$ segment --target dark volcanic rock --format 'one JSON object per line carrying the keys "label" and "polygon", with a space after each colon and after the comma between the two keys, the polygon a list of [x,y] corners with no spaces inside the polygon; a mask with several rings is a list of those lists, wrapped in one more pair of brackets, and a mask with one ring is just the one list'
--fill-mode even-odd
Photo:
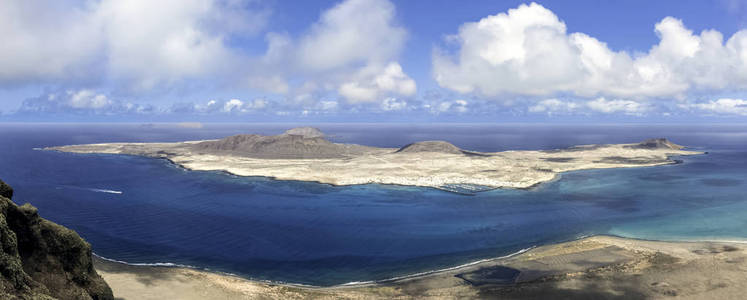
{"label": "dark volcanic rock", "polygon": [[425,141],[421,142],[418,142],[406,145],[395,152],[400,153],[406,153],[429,152],[447,153],[454,154],[462,154],[465,152],[463,150],[450,143],[443,141]]}
{"label": "dark volcanic rock", "polygon": [[0,255],[0,298],[5,299],[113,299],[111,289],[93,268],[91,247],[78,234],[71,230],[42,218],[38,214],[37,209],[29,204],[18,206],[6,196],[12,195],[12,189],[0,180],[0,241],[2,248]]}
{"label": "dark volcanic rock", "polygon": [[12,187],[11,187],[4,182],[0,180],[0,196],[3,197],[10,199],[12,199],[13,195],[13,191]]}
{"label": "dark volcanic rock", "polygon": [[636,145],[630,146],[629,147],[641,149],[666,149],[679,150],[685,147],[673,143],[668,140],[664,138],[655,138],[653,139],[648,139],[643,141]]}
{"label": "dark volcanic rock", "polygon": [[193,148],[199,152],[210,153],[219,153],[271,159],[276,158],[337,158],[365,152],[371,148],[366,146],[333,143],[325,139],[323,133],[317,129],[309,127],[289,129],[283,134],[272,136],[267,136],[252,134],[235,135],[214,141],[207,141],[195,144]]}

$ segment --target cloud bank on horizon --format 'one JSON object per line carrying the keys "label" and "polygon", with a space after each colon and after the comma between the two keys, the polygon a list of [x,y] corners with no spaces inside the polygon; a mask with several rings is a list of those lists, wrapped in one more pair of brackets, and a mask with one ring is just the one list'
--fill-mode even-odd
{"label": "cloud bank on horizon", "polygon": [[[747,102],[742,95],[747,88],[747,30],[738,30],[729,36],[712,28],[696,33],[677,17],[665,16],[652,26],[659,42],[643,50],[614,50],[603,39],[581,32],[570,32],[563,18],[539,3],[527,3],[474,20],[465,20],[451,32],[441,32],[428,53],[411,53],[414,33],[398,12],[398,6],[387,0],[344,0],[329,7],[303,13],[316,16],[311,23],[301,24],[302,29],[286,30],[274,20],[293,17],[263,0],[70,1],[43,2],[14,0],[0,2],[0,35],[5,46],[0,47],[0,91],[4,91],[0,118],[22,120],[51,115],[64,121],[67,116],[171,116],[177,119],[198,116],[241,119],[249,116],[280,119],[313,116],[321,120],[355,120],[364,115],[372,119],[446,118],[465,121],[480,115],[485,120],[506,115],[529,119],[559,117],[617,116],[635,118],[681,115],[747,117]],[[424,60],[422,64],[402,60],[406,56]],[[424,12],[417,15],[426,22],[435,22]]]}

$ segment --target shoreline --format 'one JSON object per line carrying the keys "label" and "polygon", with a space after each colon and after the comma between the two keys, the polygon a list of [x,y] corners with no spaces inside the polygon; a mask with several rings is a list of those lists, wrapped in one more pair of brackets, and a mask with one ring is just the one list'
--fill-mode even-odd
{"label": "shoreline", "polygon": [[[522,299],[531,295],[557,295],[559,286],[565,291],[566,285],[586,287],[577,291],[581,293],[601,293],[593,295],[607,295],[608,290],[615,290],[632,280],[639,291],[625,295],[635,299],[638,292],[655,297],[689,294],[695,300],[714,290],[689,288],[687,282],[709,280],[726,280],[715,286],[726,294],[713,297],[723,299],[738,298],[736,293],[747,287],[747,278],[733,277],[747,270],[747,241],[658,241],[603,235],[595,235],[564,242],[538,246],[506,256],[486,259],[436,271],[424,272],[372,282],[354,282],[331,286],[316,286],[253,280],[232,274],[173,266],[148,266],[124,264],[96,257],[95,267],[113,289],[116,297],[127,299],[155,299],[166,296],[153,289],[172,289],[177,286],[188,296],[197,289],[211,292],[195,295],[203,299],[250,298],[260,297],[269,299],[340,298],[374,299],[381,298],[482,298],[486,296]],[[498,274],[507,270],[518,270],[514,277],[502,278]],[[704,264],[713,268],[708,272],[694,272],[691,268],[702,268]],[[606,282],[592,290],[586,284],[590,282]],[[642,279],[655,281],[649,284],[639,284]]]}
{"label": "shoreline", "polygon": [[665,239],[652,239],[629,237],[612,234],[598,234],[594,235],[587,235],[572,239],[546,244],[534,245],[505,255],[480,259],[464,263],[454,266],[402,275],[384,279],[377,280],[355,281],[327,286],[259,279],[244,276],[228,272],[213,270],[207,267],[201,267],[167,262],[145,263],[133,263],[105,257],[92,253],[95,259],[111,263],[137,267],[187,269],[199,272],[205,272],[217,275],[234,277],[251,282],[294,287],[316,289],[331,289],[347,287],[359,287],[396,282],[401,280],[416,279],[447,272],[454,271],[459,271],[471,267],[477,267],[481,264],[493,262],[498,262],[520,255],[537,248],[544,247],[551,247],[559,245],[581,241],[586,239],[601,238],[610,238],[642,242],[667,243],[677,244],[694,243],[742,244],[747,245],[747,237],[743,240],[721,239],[675,239],[671,240]]}
{"label": "shoreline", "polygon": [[700,155],[704,152],[686,150],[662,138],[631,144],[580,145],[564,149],[538,150],[512,150],[497,152],[478,152],[461,149],[444,141],[429,141],[412,143],[399,148],[381,148],[352,144],[337,144],[324,139],[322,133],[317,131],[313,137],[294,134],[299,130],[315,130],[309,128],[293,129],[278,136],[237,135],[218,140],[165,143],[106,143],[47,147],[43,149],[62,152],[83,153],[123,154],[165,159],[183,169],[199,171],[221,171],[238,176],[260,176],[278,180],[292,180],[328,184],[334,186],[376,184],[428,187],[457,193],[472,194],[479,191],[502,188],[529,189],[557,178],[560,173],[578,170],[643,167],[676,164],[673,156]]}
{"label": "shoreline", "polygon": [[[199,272],[205,272],[223,276],[229,276],[252,282],[315,289],[330,289],[346,287],[360,287],[372,285],[389,283],[403,280],[419,278],[444,272],[455,271],[485,263],[497,261],[513,257],[524,253],[540,246],[532,246],[506,255],[482,259],[477,260],[461,264],[455,266],[403,275],[379,280],[355,281],[327,286],[298,283],[270,280],[265,280],[248,277],[228,272],[212,270],[210,268],[166,262],[146,263],[133,263],[104,257],[92,252],[94,258],[101,261],[135,267],[171,268],[178,269],[187,269]],[[586,236],[572,241],[574,241],[590,237]],[[553,243],[542,246],[558,244],[560,243]]]}
{"label": "shoreline", "polygon": [[[608,169],[641,168],[683,164],[683,161],[673,157],[704,155],[709,152],[684,149],[663,152],[664,161],[641,164],[628,164],[593,166],[556,170],[551,171],[553,177],[536,179],[530,184],[518,185],[508,181],[498,185],[487,185],[465,182],[446,183],[442,185],[405,183],[382,181],[376,181],[344,183],[313,179],[296,178],[292,177],[287,178],[275,175],[261,174],[241,174],[229,168],[215,168],[211,167],[203,168],[188,165],[192,160],[177,161],[174,156],[164,155],[139,154],[135,153],[103,151],[80,151],[75,147],[85,147],[92,146],[109,147],[121,143],[104,143],[100,144],[70,145],[40,148],[35,150],[88,155],[93,154],[116,155],[125,155],[165,160],[169,164],[186,171],[198,171],[217,172],[240,177],[260,177],[278,181],[291,181],[308,182],[338,187],[374,184],[409,187],[430,188],[446,192],[460,194],[468,196],[476,193],[500,189],[532,190],[543,185],[560,179],[563,174],[571,172]],[[462,192],[448,188],[447,185],[470,185],[481,188],[471,192]],[[540,152],[549,150],[512,150],[501,152],[495,152],[494,154],[518,152]],[[126,143],[123,145],[146,145],[152,143]],[[604,146],[627,146],[631,144],[616,144]],[[182,143],[189,144],[201,141],[187,141]],[[552,149],[551,151],[562,151],[562,149]],[[307,161],[315,159],[304,159],[300,161]]]}

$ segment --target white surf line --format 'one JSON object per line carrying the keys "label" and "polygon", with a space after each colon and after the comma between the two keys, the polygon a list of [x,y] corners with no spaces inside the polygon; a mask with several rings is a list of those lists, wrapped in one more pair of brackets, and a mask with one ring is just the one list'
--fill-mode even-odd
{"label": "white surf line", "polygon": [[94,255],[104,260],[112,262],[126,265],[137,266],[148,266],[163,267],[186,268],[200,270],[201,268],[189,265],[179,264],[166,262],[146,263],[132,263],[104,257],[94,253]]}
{"label": "white surf line", "polygon": [[427,271],[380,280],[362,281],[354,281],[346,283],[329,286],[320,286],[271,280],[257,279],[226,272],[212,270],[208,268],[203,268],[194,266],[171,263],[132,263],[104,257],[93,252],[93,255],[107,261],[126,265],[137,266],[163,267],[178,268],[184,268],[201,271],[205,271],[215,273],[232,276],[245,280],[273,284],[279,284],[289,286],[316,289],[325,289],[337,287],[351,287],[372,284],[389,282],[438,273],[450,271],[482,263],[509,258],[518,255],[522,254],[537,247],[538,246],[532,246],[504,256],[479,260],[456,266],[447,268]]}
{"label": "white surf line", "polygon": [[363,281],[355,281],[342,284],[337,286],[352,286],[369,284],[376,283],[380,283],[396,281],[410,278],[417,277],[439,273],[455,270],[475,265],[482,263],[504,259],[519,255],[524,253],[537,247],[538,246],[530,246],[532,247],[525,248],[513,253],[503,256],[496,257],[479,260],[456,266],[442,269],[433,270],[400,276],[381,280]]}
{"label": "white surf line", "polygon": [[299,283],[295,283],[254,278],[247,276],[213,269],[205,267],[200,267],[189,265],[166,262],[146,263],[133,263],[109,258],[99,255],[94,252],[93,255],[103,260],[115,263],[131,266],[153,267],[164,268],[180,268],[192,270],[200,272],[206,272],[226,276],[231,276],[243,280],[256,283],[261,283],[277,285],[282,285],[295,287],[308,288],[312,289],[317,288],[325,288],[323,287]]}

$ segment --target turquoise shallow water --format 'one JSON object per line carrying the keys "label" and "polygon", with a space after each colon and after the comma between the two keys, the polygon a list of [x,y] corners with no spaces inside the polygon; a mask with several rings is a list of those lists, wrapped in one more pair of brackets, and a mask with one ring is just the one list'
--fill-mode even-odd
{"label": "turquoise shallow water", "polygon": [[42,216],[78,231],[100,256],[132,263],[161,263],[180,264],[238,274],[249,278],[328,286],[356,281],[378,280],[459,265],[472,261],[509,254],[533,246],[575,239],[586,235],[609,234],[652,239],[747,239],[747,127],[737,125],[699,126],[652,126],[620,125],[599,126],[517,125],[320,125],[335,141],[394,147],[418,140],[445,139],[463,148],[480,151],[496,151],[512,149],[551,149],[579,144],[636,142],[645,138],[662,136],[709,153],[705,155],[680,157],[681,164],[645,168],[579,171],[562,174],[560,179],[529,190],[493,190],[469,196],[425,188],[377,185],[337,187],[314,183],[238,177],[218,172],[185,171],[162,160],[130,156],[72,154],[32,150],[37,147],[70,144],[120,141],[141,142],[216,138],[241,132],[278,133],[292,125],[209,125],[199,130],[156,125],[33,125],[1,124],[0,129],[0,177],[16,189],[16,202],[29,202],[38,207]]}

